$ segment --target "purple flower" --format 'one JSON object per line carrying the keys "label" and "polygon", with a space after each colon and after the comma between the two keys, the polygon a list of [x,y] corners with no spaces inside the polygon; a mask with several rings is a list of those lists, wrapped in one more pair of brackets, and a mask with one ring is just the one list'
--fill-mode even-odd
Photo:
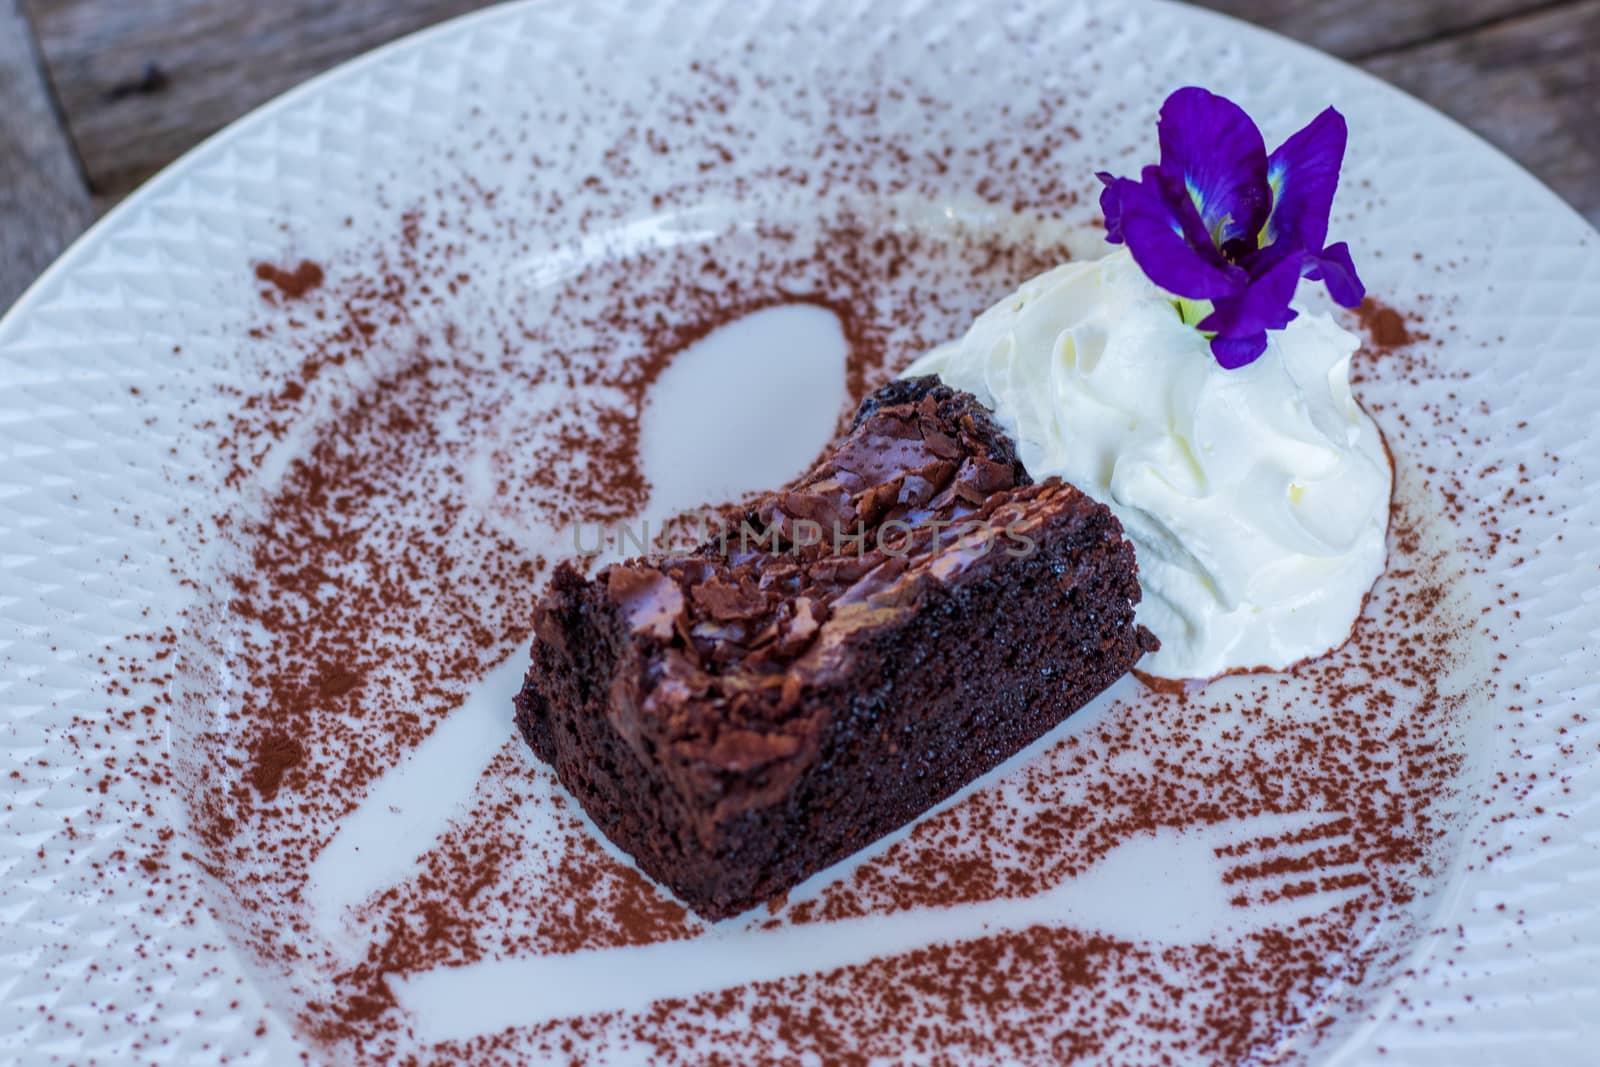
{"label": "purple flower", "polygon": [[1186,301],[1210,301],[1210,310],[1196,325],[1211,336],[1212,353],[1223,368],[1234,369],[1255,361],[1267,347],[1266,331],[1284,328],[1298,314],[1289,306],[1301,277],[1323,282],[1336,303],[1356,307],[1365,295],[1345,242],[1324,246],[1347,138],[1345,118],[1330,107],[1269,155],[1258,127],[1236,103],[1194,86],[1171,93],[1163,105],[1158,123],[1160,164],[1143,168],[1138,180],[1098,173],[1105,186],[1101,199],[1109,243],[1127,244],[1134,259],[1155,284]]}

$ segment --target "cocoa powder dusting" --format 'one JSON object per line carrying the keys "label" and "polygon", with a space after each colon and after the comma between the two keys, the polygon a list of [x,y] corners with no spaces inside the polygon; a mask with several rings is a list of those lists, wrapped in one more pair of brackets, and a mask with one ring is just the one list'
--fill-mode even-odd
{"label": "cocoa powder dusting", "polygon": [[[576,268],[553,288],[484,307],[472,322],[447,317],[444,295],[473,284],[445,214],[475,214],[495,226],[494,203],[471,185],[442,190],[437,203],[400,209],[391,235],[330,260],[323,286],[249,326],[251,340],[298,354],[283,383],[238,398],[222,444],[232,484],[245,487],[315,405],[329,412],[256,508],[222,517],[240,564],[219,580],[237,627],[216,650],[240,681],[226,729],[206,737],[190,795],[206,867],[230,883],[241,871],[245,937],[262,966],[302,966],[319,951],[300,900],[307,866],[375,780],[428,734],[498,661],[527,653],[529,605],[550,559],[569,552],[571,524],[616,522],[637,512],[649,498],[638,455],[639,420],[652,385],[678,352],[723,324],[773,304],[811,302],[837,314],[849,348],[841,426],[856,400],[887,378],[895,361],[955,334],[998,292],[1066,257],[1060,246],[1029,247],[986,232],[927,233],[846,210],[806,228],[760,224],[694,243],[607,257]],[[325,961],[334,992],[308,999],[300,1023],[323,1042],[367,1046],[404,1024],[388,983],[394,975],[518,953],[571,951],[692,936],[703,927],[659,889],[599,848],[585,822],[544,784],[507,728],[508,749],[481,778],[467,811],[422,859],[419,873],[363,905],[354,921],[369,934],[365,959]],[[514,830],[532,818],[549,841],[531,851]]]}
{"label": "cocoa powder dusting", "polygon": [[[1388,566],[1346,647],[1288,672],[1224,678],[1206,687],[1123,687],[1092,725],[1065,730],[1033,758],[918,823],[906,837],[819,890],[773,903],[763,922],[775,928],[1035,894],[1091,870],[1129,842],[1277,813],[1329,812],[1325,828],[1260,853],[1228,854],[1230,908],[1344,890],[1343,902],[1305,921],[1213,943],[1161,944],[1047,926],[921,949],[855,966],[431,1046],[418,1046],[393,987],[398,977],[503,958],[694,939],[706,926],[613,854],[511,732],[444,831],[405,876],[343,917],[361,952],[343,956],[316,933],[304,902],[308,867],[379,776],[402,760],[507,657],[526,656],[531,603],[553,561],[571,553],[570,526],[624,520],[650,500],[637,438],[652,386],[683,347],[752,310],[804,300],[834,311],[848,338],[851,403],[1025,279],[1067,257],[1061,243],[1037,239],[1030,213],[1083,217],[1082,196],[1021,165],[1077,144],[1030,112],[1026,151],[1000,144],[974,160],[839,136],[814,167],[759,176],[815,198],[798,216],[703,228],[693,240],[610,246],[535,281],[498,276],[492,265],[553,255],[495,193],[458,176],[423,202],[387,206],[388,229],[288,270],[256,265],[265,301],[243,340],[292,359],[257,389],[233,391],[218,450],[245,502],[217,517],[230,563],[200,586],[212,604],[184,632],[235,679],[215,725],[193,736],[179,788],[195,826],[195,862],[236,902],[217,909],[255,965],[297,977],[296,1025],[333,1056],[359,1062],[476,1062],[542,1055],[585,1064],[627,1046],[664,1063],[864,1063],[887,1059],[1231,1063],[1316,1036],[1400,964],[1459,841],[1467,707],[1492,703],[1500,669],[1460,577],[1483,573],[1516,542],[1515,513],[1540,506],[1532,489],[1502,499],[1487,518],[1460,474],[1408,466],[1407,442],[1462,425],[1448,408],[1371,403],[1400,460]],[[652,210],[678,211],[717,187],[739,147],[695,123],[739,82],[697,66],[698,96],[676,100],[677,121],[629,130],[582,192],[519,191],[535,208],[605,234],[607,193],[627,187],[634,141],[667,158],[700,153],[702,177],[649,194]],[[1368,341],[1354,364],[1357,387],[1449,378],[1429,357],[1429,318],[1368,300],[1354,320]],[[858,196],[937,189],[963,166],[977,168],[982,202],[1022,219],[1013,229],[917,222]],[[204,687],[179,695],[185,713],[213,715]],[[874,185],[888,158],[898,185]]]}
{"label": "cocoa powder dusting", "polygon": [[297,300],[322,284],[325,278],[321,265],[311,261],[302,261],[292,271],[266,263],[256,264],[255,277],[271,286],[273,290],[264,290],[263,295],[270,299],[275,293],[288,300]]}
{"label": "cocoa powder dusting", "polygon": [[1361,303],[1357,311],[1361,325],[1372,347],[1381,352],[1391,351],[1411,343],[1412,339],[1404,318],[1398,311],[1369,295]]}
{"label": "cocoa powder dusting", "polygon": [[[383,774],[401,763],[504,662],[527,657],[529,606],[553,563],[573,552],[570,525],[623,520],[650,499],[637,434],[654,383],[683,346],[752,309],[805,300],[835,311],[849,339],[848,392],[857,398],[1036,272],[1061,260],[1069,227],[1095,224],[1096,168],[1117,169],[1160,100],[1109,109],[1069,65],[1042,79],[1035,64],[957,72],[1005,89],[999,108],[946,93],[938,41],[883,40],[880,65],[831,70],[828,32],[807,24],[744,42],[744,61],[673,66],[632,89],[575,61],[571,84],[608,117],[587,127],[561,94],[494,95],[464,82],[455,136],[400,138],[352,179],[330,164],[328,191],[252,242],[206,315],[187,314],[136,383],[79,383],[112,417],[123,404],[170,454],[162,502],[117,509],[93,583],[84,636],[27,666],[51,714],[19,716],[6,813],[43,833],[10,875],[17,885],[66,885],[72,923],[19,919],[41,995],[24,1009],[34,1048],[88,1050],[108,1063],[227,1057],[252,1035],[269,1056],[291,1026],[308,1059],[347,1063],[760,1064],[902,1062],[1296,1063],[1370,1018],[1424,1027],[1426,1000],[1377,998],[1396,976],[1445,1004],[1468,1001],[1489,941],[1525,963],[1548,949],[1517,896],[1461,904],[1479,928],[1429,927],[1436,897],[1456,872],[1529,865],[1595,756],[1592,714],[1530,675],[1520,648],[1571,622],[1523,610],[1536,562],[1563,574],[1577,539],[1545,489],[1575,464],[1531,447],[1526,398],[1490,396],[1457,356],[1506,342],[1459,312],[1457,267],[1493,272],[1493,238],[1375,254],[1368,278],[1421,276],[1434,293],[1383,290],[1344,322],[1364,336],[1351,379],[1391,445],[1398,477],[1388,566],[1345,648],[1292,670],[1151,691],[1131,680],[1029,754],[822,883],[799,887],[750,920],[809,937],[824,922],[1017,898],[1102,869],[1124,848],[1280,812],[1322,812],[1315,827],[1216,846],[1227,913],[1246,921],[1273,902],[1311,902],[1310,918],[1191,943],[1044,925],[882,957],[860,964],[430,1044],[400,998],[406,976],[509,958],[693,940],[707,927],[617,856],[512,733],[486,767],[464,768],[448,824],[364,901],[313,922],[310,868]],[[120,594],[122,574],[167,569],[189,607],[176,619]],[[1371,184],[1340,200],[1384,228],[1395,208]],[[1004,46],[1038,49],[1044,28],[1007,20]],[[796,74],[784,56],[800,39],[815,66]],[[344,197],[352,217],[312,220]]]}
{"label": "cocoa powder dusting", "polygon": [[281,734],[274,733],[263,738],[257,746],[250,776],[250,782],[262,799],[269,801],[277,794],[286,773],[301,762],[304,757],[304,750],[294,738]]}

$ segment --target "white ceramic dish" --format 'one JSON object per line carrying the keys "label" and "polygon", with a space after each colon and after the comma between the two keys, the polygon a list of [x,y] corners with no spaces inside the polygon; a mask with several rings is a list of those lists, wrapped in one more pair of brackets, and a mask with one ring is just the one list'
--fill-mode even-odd
{"label": "white ceramic dish", "polygon": [[[450,682],[420,701],[432,737],[386,777],[355,771],[354,815],[298,824],[320,853],[299,878],[301,958],[263,960],[261,932],[281,919],[235,870],[208,861],[203,798],[249,778],[249,766],[206,765],[217,752],[246,752],[236,589],[239,540],[217,526],[261,516],[345,399],[393,387],[413,341],[466,329],[464,349],[534,364],[574,333],[507,340],[497,308],[573,293],[596,262],[707,247],[734,264],[766,256],[762,225],[793,229],[802,245],[847,215],[867,233],[922,234],[932,281],[974,289],[886,339],[901,348],[929,339],[1018,279],[960,272],[984,240],[1037,250],[1075,241],[1093,215],[1093,168],[1132,171],[1153,148],[1153,110],[1172,87],[1200,83],[1244,102],[1273,140],[1334,102],[1354,131],[1336,220],[1373,292],[1419,314],[1431,341],[1362,385],[1394,445],[1402,481],[1430,511],[1420,538],[1462,564],[1450,601],[1474,625],[1450,673],[1459,699],[1438,740],[1459,762],[1434,811],[1443,826],[1405,906],[1363,915],[1361,945],[1386,944],[1358,983],[1338,972],[1295,1003],[1302,1020],[1253,1032],[1237,1051],[1260,1060],[1585,1063],[1600,1019],[1600,735],[1592,673],[1600,612],[1592,424],[1600,314],[1600,237],[1529,175],[1425,107],[1322,56],[1223,18],[1170,4],[890,4],[514,4],[447,24],[345,66],[266,107],[185,157],[86,235],[0,323],[0,652],[9,775],[0,852],[0,1049],[19,1062],[283,1062],[415,1052],[426,1058],[566,1058],[516,1026],[651,1003],[1042,924],[1132,944],[1182,971],[1192,947],[1246,940],[1359,898],[1353,889],[1271,908],[1231,908],[1215,848],[1335,820],[1327,811],[1133,835],[1044,898],[742,932],[738,924],[639,949],[535,958],[478,946],[478,967],[393,971],[387,1031],[347,1011],[348,1030],[310,1035],[306,1003],[350,996],[332,972],[368,954],[385,913],[345,909],[412,875],[437,832],[472,826],[462,798],[506,800],[529,848],[513,886],[544,883],[537,845],[594,833],[551,805],[551,778],[507,738],[520,642],[489,642],[476,683]],[[779,481],[816,452],[842,400],[843,336],[816,309],[770,313],[745,336],[675,367],[647,408],[642,461],[657,513]],[[372,342],[370,358],[327,369],[302,404],[271,408],[282,438],[234,478],[243,396],[280,389],[308,354],[290,302],[264,303],[251,264],[317,259],[330,277],[303,307],[331,315],[377,250],[416,248],[402,216],[417,204],[421,240],[466,278]],[[971,790],[1029,811],[1085,801],[1062,774],[1059,795],[1029,790],[1073,737],[1093,745],[1141,700],[1129,683]],[[782,423],[706,430],[693,401],[749,347],[771,360],[738,387]],[[480,483],[466,491],[485,527],[529,553],[561,554],[560,524]],[[660,1056],[681,1006],[642,1028],[609,1023],[574,1039],[570,1052],[603,1063]],[[745,993],[721,1027],[762,1036],[764,1053],[830,1062],[829,1048],[752,1022],[763,997],[806,1003],[805,983]],[[904,834],[797,890],[794,901],[827,898],[907,842]],[[1118,1058],[1116,1043],[1073,1043],[1066,1021],[1012,1058]],[[698,432],[697,448],[742,454],[699,481],[666,445]],[[498,587],[468,538],[452,554],[466,598]],[[1228,734],[1228,700],[1258,700],[1242,681],[1212,689],[1195,705]],[[1035,961],[956,957],[945,970],[1022,978]],[[508,441],[451,422],[447,442],[480,459]],[[758,1055],[715,1026],[679,1054]],[[502,426],[569,401],[544,396],[496,401]],[[1161,1028],[1137,1011],[1094,1032],[1147,1038]],[[602,848],[593,862],[614,873],[624,861]],[[399,276],[443,278],[436,260]],[[499,1031],[492,1043],[427,1045]],[[928,161],[881,146],[926,146]]]}

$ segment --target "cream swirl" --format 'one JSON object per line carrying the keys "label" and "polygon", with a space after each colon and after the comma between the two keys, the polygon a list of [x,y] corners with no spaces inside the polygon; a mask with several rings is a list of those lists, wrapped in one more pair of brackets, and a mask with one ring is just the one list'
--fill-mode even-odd
{"label": "cream swirl", "polygon": [[1353,398],[1348,364],[1358,341],[1325,314],[1302,311],[1286,329],[1272,332],[1266,355],[1241,369],[1225,370],[1216,364],[1201,333],[1181,321],[1169,296],[1149,281],[1124,249],[1094,261],[1070,262],[1032,279],[979,317],[963,338],[934,350],[908,368],[906,375],[936,374],[948,384],[977,395],[1016,439],[1021,457],[1036,479],[1057,474],[1114,509],[1136,549],[1143,597],[1137,616],[1163,643],[1139,668],[1165,678],[1209,678],[1235,669],[1280,668],[1342,645],[1384,563],[1392,475],[1379,430]]}

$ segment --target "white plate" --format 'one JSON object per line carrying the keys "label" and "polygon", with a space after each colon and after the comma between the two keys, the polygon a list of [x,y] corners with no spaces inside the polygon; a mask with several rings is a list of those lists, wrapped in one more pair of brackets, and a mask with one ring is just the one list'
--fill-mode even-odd
{"label": "white plate", "polygon": [[[170,168],[77,244],[0,324],[0,639],[8,763],[1,864],[0,1048],[20,1062],[371,1060],[445,1036],[614,1007],[621,1015],[432,1048],[431,1057],[631,1061],[668,1052],[835,1062],[851,1047],[888,1059],[919,1058],[1139,1059],[1186,1033],[1181,1059],[1580,1063],[1590,1055],[1600,1008],[1600,785],[1592,646],[1597,631],[1593,338],[1600,334],[1600,238],[1511,162],[1412,100],[1331,60],[1221,17],[1162,3],[905,3],[520,4],[446,24],[335,71],[244,120]],[[767,934],[677,924],[692,940],[564,961],[503,952],[500,937],[570,947],[630,937],[607,917],[620,899],[673,927],[672,905],[601,846],[507,729],[533,572],[508,573],[519,551],[557,555],[563,521],[550,511],[576,472],[527,492],[541,417],[596,425],[559,383],[530,388],[528,370],[584,343],[584,313],[609,314],[642,292],[681,327],[730,294],[725,280],[668,288],[706,248],[765,293],[827,290],[809,259],[750,264],[812,245],[886,273],[881,235],[917,244],[905,272],[876,291],[897,359],[947,334],[1093,217],[1093,169],[1133,170],[1153,152],[1153,113],[1166,91],[1193,82],[1237,98],[1279,139],[1330,102],[1350,117],[1352,138],[1335,233],[1350,240],[1371,290],[1420,317],[1431,340],[1367,365],[1362,393],[1389,434],[1420,539],[1395,551],[1408,564],[1436,547],[1448,594],[1413,626],[1379,618],[1373,644],[1395,658],[1438,640],[1458,659],[1436,673],[1385,659],[1371,685],[1396,701],[1347,700],[1338,730],[1275,678],[1221,682],[1185,708],[1126,684],[918,827],[802,887]],[[249,665],[251,592],[227,584],[245,545],[304,546],[281,528],[248,528],[297,477],[293,462],[364,396],[437,414],[442,437],[421,455],[416,505],[379,508],[355,536],[379,571],[407,560],[405,537],[440,494],[466,503],[406,585],[355,575],[309,587],[324,612],[359,608],[377,638],[341,653],[315,626],[275,644],[287,683],[328,683],[306,707],[305,756],[267,800]],[[696,439],[740,454],[697,482],[656,442],[641,461],[673,505],[767,483],[808,459],[838,413],[840,340],[825,313],[783,312],[664,379],[644,422],[648,443],[723,432],[694,414],[698,383],[747,347],[790,342],[741,385],[743,399],[784,416],[752,445]],[[1229,905],[1217,853],[1199,827],[1128,833],[1134,781],[1175,812],[1198,802],[1166,785],[1265,758],[1237,797],[1275,794],[1312,814],[1212,830],[1235,839],[1325,821],[1315,794],[1366,807],[1349,860],[1390,889],[1320,893],[1289,911]],[[1106,834],[1059,900],[882,915],[880,888],[907,902],[940,856],[944,876],[1026,877],[1023,839],[1066,812],[1059,860]],[[283,399],[311,333],[349,326],[346,298],[382,250],[398,276],[436,288],[303,392]],[[430,913],[459,947],[404,975],[430,912],[380,899],[394,878],[413,889],[435,833],[486,847],[522,834],[500,860],[433,864],[462,906]],[[1052,932],[899,956],[895,964],[733,993],[632,1014],[652,997],[775,979],[1039,920]],[[491,371],[460,392],[404,384],[419,338]],[[1416,857],[1375,857],[1367,822],[1386,810],[1429,814],[1437,831]],[[387,942],[397,1005],[368,1018],[350,1010],[351,964]],[[324,263],[328,282],[298,302],[264,302],[252,263]],[[354,689],[295,674],[325,652],[367,656],[389,650]],[[853,925],[793,923],[807,898],[869,915]],[[1337,775],[1308,791],[1301,738],[1324,744]],[[412,761],[394,759],[404,711],[435,732]],[[604,291],[617,259],[655,256],[659,271]],[[438,684],[403,653],[473,657]],[[1432,675],[1450,707],[1419,710],[1407,687]],[[615,368],[641,336],[628,327],[592,358]],[[262,451],[237,419],[279,421],[282,440]],[[1335,951],[1326,980],[1310,981],[1301,954]],[[1160,737],[1200,744],[1155,767]],[[1274,972],[1290,980],[1281,1000],[1252,998]],[[1451,773],[1417,770],[1432,743]],[[1388,742],[1341,754],[1338,738],[1376,738]],[[584,401],[628,408],[627,388]],[[492,870],[484,896],[459,882]],[[986,242],[1011,251],[983,268]],[[240,823],[221,845],[218,815]]]}

